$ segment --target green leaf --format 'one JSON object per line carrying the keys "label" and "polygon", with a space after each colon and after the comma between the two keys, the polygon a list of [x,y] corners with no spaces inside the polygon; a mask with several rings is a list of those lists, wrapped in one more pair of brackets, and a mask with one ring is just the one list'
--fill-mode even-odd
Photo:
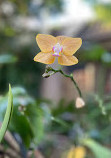
{"label": "green leaf", "polygon": [[42,110],[38,105],[34,104],[35,105],[27,106],[27,110],[26,110],[25,114],[28,118],[30,122],[34,136],[34,143],[37,145],[41,142],[44,136],[44,121],[43,117],[44,119],[43,115],[44,115]]}
{"label": "green leaf", "polygon": [[89,49],[85,50],[85,52],[83,54],[82,58],[80,58],[86,61],[96,61],[94,62],[99,61],[101,61],[101,58],[105,51],[103,48],[98,45],[93,45],[95,46],[91,46]]}
{"label": "green leaf", "polygon": [[18,133],[22,140],[22,141],[27,149],[28,147],[29,149],[31,141],[33,137],[33,132],[31,128],[31,126],[27,118],[28,117],[25,117],[22,113],[21,115],[18,111],[18,107],[14,107],[13,112],[14,110],[12,121],[11,119],[10,129],[13,133],[14,132]]}
{"label": "green leaf", "polygon": [[94,153],[95,157],[96,158],[110,158],[111,156],[111,151],[105,147],[101,145],[95,141],[91,139],[85,139],[83,142],[83,144],[87,146],[89,149],[90,147],[90,150]]}
{"label": "green leaf", "polygon": [[8,104],[5,116],[0,130],[0,144],[2,140],[8,127],[12,113],[13,107],[13,95],[12,94],[11,87],[9,84],[9,89],[8,100]]}
{"label": "green leaf", "polygon": [[9,54],[1,54],[0,57],[0,64],[4,64],[15,63],[17,60],[18,59],[14,56]]}

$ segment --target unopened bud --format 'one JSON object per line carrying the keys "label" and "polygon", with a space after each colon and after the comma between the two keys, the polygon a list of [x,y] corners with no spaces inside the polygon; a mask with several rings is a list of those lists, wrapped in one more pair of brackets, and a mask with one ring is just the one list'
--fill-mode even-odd
{"label": "unopened bud", "polygon": [[50,76],[50,74],[46,73],[45,73],[41,76],[45,78],[51,77]]}
{"label": "unopened bud", "polygon": [[83,99],[79,97],[76,99],[76,105],[75,103],[76,108],[81,108],[85,106],[85,103]]}

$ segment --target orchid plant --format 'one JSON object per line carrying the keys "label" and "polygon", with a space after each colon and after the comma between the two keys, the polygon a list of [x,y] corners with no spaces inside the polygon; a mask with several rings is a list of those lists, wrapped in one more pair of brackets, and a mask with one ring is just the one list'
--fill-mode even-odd
{"label": "orchid plant", "polygon": [[[58,59],[58,64],[65,66],[69,66],[74,65],[78,63],[78,59],[74,56],[72,55],[81,47],[82,43],[82,39],[80,38],[75,38],[63,36],[57,36],[55,37],[51,35],[42,34],[38,34],[36,37],[36,40],[39,47],[41,51],[34,57],[34,61],[43,63],[44,64],[53,64],[56,58]],[[71,79],[75,86],[79,94],[79,96],[76,100],[76,107],[79,108],[84,106],[85,104],[84,100],[82,98],[82,94],[80,89],[78,85],[74,79],[73,76],[73,74],[68,75],[64,73],[61,69],[56,70],[51,67],[47,66],[49,67],[46,66],[46,69],[44,75],[43,73],[43,77],[49,77],[54,74],[58,72],[62,74],[62,75]]]}

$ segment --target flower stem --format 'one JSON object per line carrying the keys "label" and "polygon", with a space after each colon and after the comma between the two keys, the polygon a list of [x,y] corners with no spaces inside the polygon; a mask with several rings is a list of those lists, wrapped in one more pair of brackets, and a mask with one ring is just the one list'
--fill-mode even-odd
{"label": "flower stem", "polygon": [[49,73],[51,71],[53,72],[49,74],[49,76],[48,77],[54,74],[55,73],[59,72],[60,73],[64,76],[71,79],[71,80],[76,88],[78,92],[80,97],[82,97],[82,94],[80,89],[78,85],[74,79],[73,76],[72,72],[70,75],[65,74],[61,69],[56,70],[51,67],[46,67],[46,73]]}

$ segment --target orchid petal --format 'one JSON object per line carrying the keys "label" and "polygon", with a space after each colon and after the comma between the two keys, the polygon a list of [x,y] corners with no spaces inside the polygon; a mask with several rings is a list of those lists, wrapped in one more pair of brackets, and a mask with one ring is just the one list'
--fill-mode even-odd
{"label": "orchid petal", "polygon": [[74,38],[68,37],[62,42],[63,48],[63,53],[66,55],[70,56],[74,54],[80,47],[82,44],[82,39],[80,38]]}
{"label": "orchid petal", "polygon": [[39,62],[46,64],[50,64],[54,63],[55,57],[50,53],[45,53],[41,52],[39,53],[34,57],[34,61]]}
{"label": "orchid petal", "polygon": [[63,41],[67,38],[69,37],[63,36],[56,36],[57,42],[58,43],[61,45]]}
{"label": "orchid petal", "polygon": [[74,56],[69,56],[63,55],[59,57],[58,58],[58,62],[60,65],[64,65],[68,66],[77,64],[78,63],[78,59]]}
{"label": "orchid petal", "polygon": [[38,45],[42,52],[46,53],[51,52],[53,47],[57,42],[57,40],[54,36],[50,35],[43,34],[39,34],[36,36],[36,40]]}

